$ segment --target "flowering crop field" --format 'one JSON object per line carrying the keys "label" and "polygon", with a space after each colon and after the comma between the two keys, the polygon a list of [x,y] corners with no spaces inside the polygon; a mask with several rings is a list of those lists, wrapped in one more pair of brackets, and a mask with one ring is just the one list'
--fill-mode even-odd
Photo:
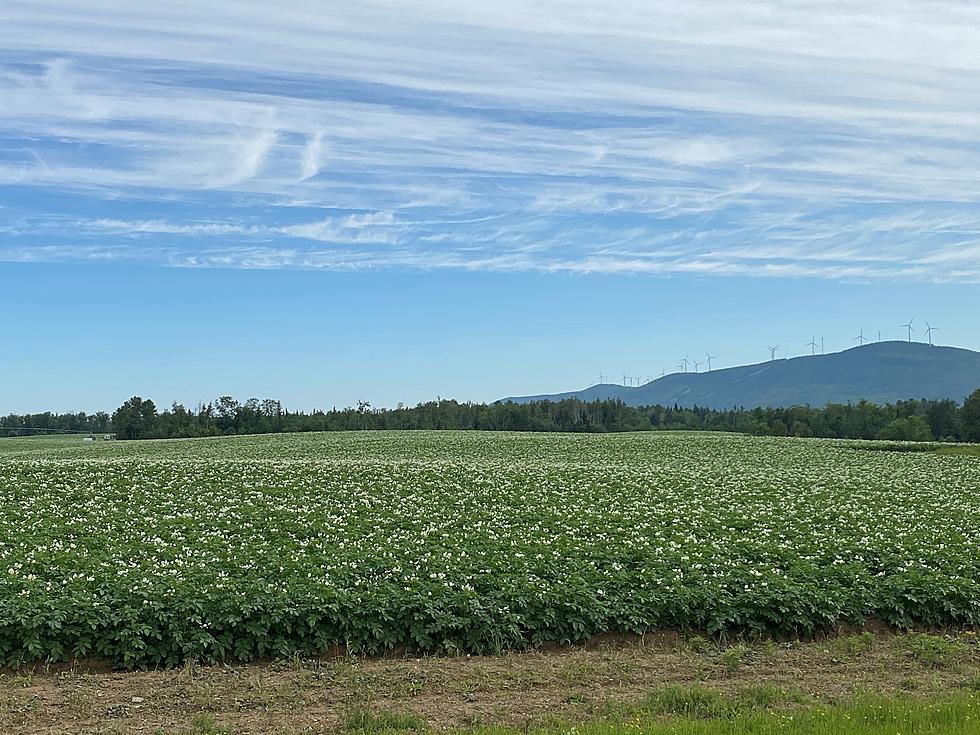
{"label": "flowering crop field", "polygon": [[860,443],[677,433],[596,435],[453,432],[367,432],[260,436],[147,442],[83,442],[63,439],[0,439],[0,664],[97,656],[128,667],[315,653],[339,645],[370,653],[401,646],[415,650],[485,652],[552,641],[574,641],[605,631],[638,632],[659,629],[811,631],[841,622],[880,618],[894,624],[976,625],[980,620],[980,456],[866,450]]}

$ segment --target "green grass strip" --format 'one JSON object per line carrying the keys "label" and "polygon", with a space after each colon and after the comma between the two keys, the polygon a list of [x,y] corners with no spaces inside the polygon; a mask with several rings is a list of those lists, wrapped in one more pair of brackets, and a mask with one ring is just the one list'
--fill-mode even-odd
{"label": "green grass strip", "polygon": [[[559,722],[546,726],[517,729],[479,726],[459,731],[471,735],[774,735],[964,735],[980,734],[980,696],[974,693],[955,694],[939,699],[891,698],[874,695],[859,696],[845,704],[765,708],[727,698],[709,690],[698,688],[668,687],[651,696],[628,715],[600,721],[581,723]],[[361,712],[344,723],[343,732],[367,734],[427,732],[424,722],[417,717],[387,713],[368,714]]]}

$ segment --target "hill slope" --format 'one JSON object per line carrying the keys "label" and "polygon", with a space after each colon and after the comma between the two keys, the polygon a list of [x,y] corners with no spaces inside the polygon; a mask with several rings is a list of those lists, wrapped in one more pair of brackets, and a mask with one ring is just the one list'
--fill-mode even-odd
{"label": "hill slope", "polygon": [[892,341],[871,344],[832,354],[780,359],[758,364],[717,370],[705,373],[673,373],[636,388],[604,383],[573,392],[503,399],[519,403],[575,397],[585,400],[620,399],[632,406],[661,404],[715,408],[804,405],[821,406],[829,402],[854,402],[863,399],[877,403],[893,402],[910,398],[951,399],[961,402],[970,393],[980,387],[980,353],[960,348],[934,347],[923,343]]}

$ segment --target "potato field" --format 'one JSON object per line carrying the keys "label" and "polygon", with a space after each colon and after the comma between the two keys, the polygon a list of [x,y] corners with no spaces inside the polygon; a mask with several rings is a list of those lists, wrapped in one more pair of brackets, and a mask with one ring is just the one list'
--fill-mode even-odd
{"label": "potato field", "polygon": [[855,443],[710,434],[654,433],[596,435],[447,432],[363,432],[280,435],[144,442],[82,442],[77,439],[0,439],[0,665],[88,656],[132,667],[316,653],[338,647],[371,653],[401,647],[416,651],[476,652],[580,640],[598,633],[664,630],[805,632],[875,617],[896,625],[974,625],[980,622],[980,457],[877,450]]}

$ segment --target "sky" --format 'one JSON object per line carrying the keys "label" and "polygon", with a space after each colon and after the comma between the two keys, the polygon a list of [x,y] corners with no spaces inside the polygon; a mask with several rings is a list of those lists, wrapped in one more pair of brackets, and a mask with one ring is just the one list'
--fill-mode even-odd
{"label": "sky", "polygon": [[980,349],[980,5],[957,1],[666,0],[322,3],[203,0],[149,4],[106,0],[5,0],[0,7],[0,291],[5,297],[0,412],[111,409],[133,394],[191,405],[225,394],[279,398],[295,410],[350,405],[364,399],[385,407],[442,397],[487,401],[510,395],[556,391],[674,371],[684,356],[716,355],[713,368],[760,361],[778,344],[781,357],[803,354],[814,335],[829,350],[853,347],[855,335],[900,339],[910,318],[919,340],[928,321],[936,342]]}

